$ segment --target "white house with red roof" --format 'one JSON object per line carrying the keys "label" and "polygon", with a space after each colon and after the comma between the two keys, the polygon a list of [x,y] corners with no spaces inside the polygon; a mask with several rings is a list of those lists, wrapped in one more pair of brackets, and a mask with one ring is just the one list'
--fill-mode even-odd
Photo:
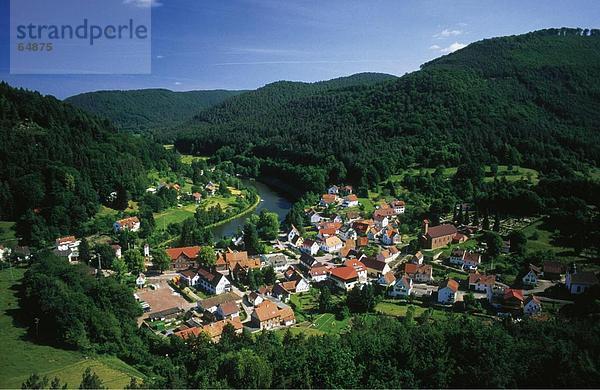
{"label": "white house with red roof", "polygon": [[444,304],[452,304],[456,301],[457,297],[457,293],[459,289],[459,285],[458,282],[452,279],[448,279],[441,284],[438,290],[438,302]]}
{"label": "white house with red roof", "polygon": [[330,272],[330,279],[333,283],[335,285],[341,289],[347,291],[353,288],[359,283],[359,279],[357,271],[353,267],[344,265],[344,266],[333,268]]}

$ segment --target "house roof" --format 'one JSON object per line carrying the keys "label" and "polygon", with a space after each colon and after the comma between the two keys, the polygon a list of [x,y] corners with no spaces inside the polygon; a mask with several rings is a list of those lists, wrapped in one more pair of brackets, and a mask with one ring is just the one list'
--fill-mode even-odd
{"label": "house roof", "polygon": [[428,229],[426,235],[427,236],[431,238],[437,238],[450,235],[453,235],[457,233],[457,230],[455,226],[451,224],[443,224],[438,226],[428,227]]}
{"label": "house roof", "polygon": [[480,263],[481,259],[481,255],[478,253],[468,251],[470,252],[466,252],[463,258],[464,261],[469,261],[475,263]]}
{"label": "house roof", "polygon": [[424,265],[419,265],[415,271],[415,274],[432,274],[432,266],[428,264],[422,264]]}
{"label": "house roof", "polygon": [[309,271],[310,276],[314,277],[328,274],[329,270],[329,268],[323,265],[319,265],[319,266],[312,267]]}
{"label": "house roof", "polygon": [[404,264],[404,272],[410,275],[415,273],[419,266],[416,264],[411,263],[408,263]]}
{"label": "house roof", "polygon": [[348,195],[343,199],[349,202],[351,202],[358,201],[358,197],[354,194],[349,194],[351,195]]}
{"label": "house roof", "polygon": [[529,295],[526,299],[524,303],[526,305],[533,301],[535,303],[539,305],[541,305],[541,301],[540,300],[537,296],[533,295]]}
{"label": "house roof", "polygon": [[522,301],[524,300],[523,291],[521,290],[509,288],[504,291],[504,300],[511,299],[513,298]]}
{"label": "house roof", "polygon": [[368,237],[358,237],[357,240],[357,246],[361,247],[364,246],[368,246],[369,241]]}
{"label": "house roof", "polygon": [[393,283],[397,280],[396,279],[394,275],[393,272],[389,272],[384,275],[383,274],[383,279],[388,285]]}
{"label": "house roof", "polygon": [[239,308],[236,302],[234,301],[229,301],[227,302],[221,303],[218,307],[225,317],[233,314],[239,312]]}
{"label": "house roof", "polygon": [[319,235],[324,236],[331,236],[335,235],[338,230],[335,228],[327,228],[325,229],[320,229],[319,231]]}
{"label": "house roof", "polygon": [[307,266],[310,267],[312,267],[317,261],[314,257],[310,255],[303,252],[302,251],[300,258],[300,262],[301,262]]}
{"label": "house roof", "polygon": [[220,337],[223,332],[224,327],[228,324],[232,325],[236,331],[241,330],[243,326],[239,318],[236,318],[231,320],[229,319],[219,321],[206,325],[202,327],[202,331],[208,334],[212,338],[216,338]]}
{"label": "house roof", "polygon": [[594,285],[598,284],[598,279],[594,273],[590,271],[578,271],[570,276],[571,280],[571,284],[590,285]]}
{"label": "house roof", "polygon": [[186,270],[180,271],[179,274],[184,276],[190,279],[192,279],[197,275],[197,271],[193,269],[188,269]]}
{"label": "house roof", "polygon": [[212,272],[206,269],[202,268],[198,268],[198,272],[197,270],[199,276],[204,279],[211,284],[211,285],[216,286],[224,276],[220,273]]}
{"label": "house roof", "polygon": [[402,200],[395,200],[390,203],[390,205],[393,207],[401,207],[405,206],[405,202]]}
{"label": "house roof", "polygon": [[440,289],[446,288],[447,287],[453,291],[453,292],[457,292],[459,288],[459,286],[458,282],[452,279],[449,279],[441,283]]}
{"label": "house roof", "polygon": [[365,270],[366,268],[365,264],[360,261],[356,259],[348,259],[344,261],[344,266],[347,266],[352,267],[358,272]]}
{"label": "house roof", "polygon": [[335,202],[336,198],[336,196],[332,194],[324,194],[321,199],[323,202],[327,204]]}
{"label": "house roof", "polygon": [[315,240],[309,239],[305,239],[303,242],[302,246],[305,248],[311,248],[316,242]]}
{"label": "house roof", "polygon": [[255,309],[252,315],[254,316],[261,322],[276,318],[280,316],[280,311],[276,304],[269,300],[265,300],[259,304]]}
{"label": "house roof", "polygon": [[343,243],[342,242],[337,236],[330,236],[332,237],[328,237],[324,240],[324,244],[328,247],[334,247],[339,245]]}
{"label": "house roof", "polygon": [[197,327],[191,327],[174,332],[173,335],[181,338],[184,339],[191,337],[196,337],[202,332],[201,328]]}
{"label": "house roof", "polygon": [[182,311],[180,308],[176,307],[171,307],[173,308],[166,309],[158,312],[152,313],[150,314],[148,318],[152,320],[157,319],[159,319],[168,316],[180,313]]}
{"label": "house roof", "polygon": [[196,259],[201,248],[200,246],[191,246],[189,247],[182,247],[172,248],[166,249],[166,253],[171,259],[173,261],[177,260],[182,254],[189,259]]}
{"label": "house roof", "polygon": [[344,281],[347,281],[358,278],[358,276],[357,272],[354,268],[354,267],[344,265],[344,266],[333,268],[330,272],[332,277],[334,277]]}
{"label": "house roof", "polygon": [[116,221],[117,224],[121,226],[127,226],[128,228],[132,228],[135,224],[141,223],[140,222],[137,216],[132,216],[134,217],[130,217],[119,220]]}
{"label": "house roof", "polygon": [[76,237],[74,236],[64,236],[66,237],[61,237],[56,239],[56,244],[62,244],[76,241]]}
{"label": "house roof", "polygon": [[496,280],[496,275],[485,275],[477,273],[473,273],[469,274],[469,284],[474,284],[478,283],[480,284],[492,286],[495,284]]}
{"label": "house roof", "polygon": [[397,284],[399,283],[403,285],[408,288],[410,288],[411,284],[411,279],[407,276],[405,275],[396,282]]}
{"label": "house roof", "polygon": [[232,292],[228,292],[222,294],[216,295],[199,301],[198,306],[204,309],[208,309],[225,303],[232,302],[236,303],[241,301],[241,298],[236,294]]}
{"label": "house roof", "polygon": [[563,271],[563,267],[561,263],[556,261],[544,261],[542,267],[544,273],[548,273],[561,274]]}
{"label": "house roof", "polygon": [[367,258],[362,261],[367,268],[377,270],[375,271],[381,272],[384,270],[387,264],[383,261],[378,260],[374,258]]}

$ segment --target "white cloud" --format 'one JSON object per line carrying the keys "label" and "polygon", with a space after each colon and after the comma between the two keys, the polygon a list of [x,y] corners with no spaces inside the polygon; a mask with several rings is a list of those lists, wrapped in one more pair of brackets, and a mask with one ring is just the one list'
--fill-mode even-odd
{"label": "white cloud", "polygon": [[182,85],[182,83],[178,81],[174,82],[174,84],[178,86],[181,85]]}
{"label": "white cloud", "polygon": [[163,5],[160,1],[161,0],[123,0],[123,4],[130,4],[137,7],[142,8],[144,8],[159,7]]}
{"label": "white cloud", "polygon": [[440,50],[443,53],[451,53],[461,49],[467,46],[467,45],[462,43],[454,42],[454,43],[447,47]]}
{"label": "white cloud", "polygon": [[431,50],[439,50],[442,48],[438,45],[435,44],[431,46],[428,48]]}
{"label": "white cloud", "polygon": [[162,55],[157,55],[156,58],[158,59],[162,59],[165,57]]}
{"label": "white cloud", "polygon": [[463,31],[461,30],[453,30],[445,29],[440,32],[434,35],[433,37],[436,38],[446,38],[463,34]]}

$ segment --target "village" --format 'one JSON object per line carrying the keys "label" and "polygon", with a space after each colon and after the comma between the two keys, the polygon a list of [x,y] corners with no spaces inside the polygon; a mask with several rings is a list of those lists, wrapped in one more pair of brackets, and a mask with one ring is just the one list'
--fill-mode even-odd
{"label": "village", "polygon": [[[381,201],[369,215],[361,208],[359,199],[350,186],[331,186],[318,202],[305,210],[306,225],[282,231],[273,243],[274,253],[249,255],[247,251],[229,248],[216,252],[214,263],[206,264],[200,261],[201,246],[177,247],[165,249],[171,264],[164,273],[154,270],[149,244],[143,246],[145,271],[132,276],[135,280],[135,297],[144,312],[138,323],[163,336],[186,338],[204,333],[213,341],[217,342],[228,325],[237,333],[288,328],[308,329],[320,325],[301,308],[302,297],[315,296],[325,286],[342,301],[352,289],[361,289],[368,285],[375,286],[385,295],[385,305],[420,305],[446,311],[464,311],[468,306],[480,308],[476,314],[498,319],[507,318],[518,321],[524,317],[545,318],[544,305],[568,304],[568,300],[546,297],[542,292],[563,284],[570,295],[575,296],[599,283],[595,273],[577,269],[574,264],[566,268],[556,261],[546,261],[540,266],[528,265],[511,285],[502,281],[501,275],[485,272],[491,267],[483,262],[485,248],[466,244],[478,232],[479,226],[456,226],[448,222],[433,227],[428,219],[423,221],[417,250],[411,252],[409,243],[403,241],[399,228],[408,205],[402,200]],[[81,240],[70,236],[56,239],[54,253],[76,264]],[[114,222],[113,231],[138,231],[141,223],[137,217],[128,217]],[[115,257],[123,257],[121,245],[111,244]],[[321,317],[335,325],[336,320],[333,315]],[[503,251],[510,252],[510,242],[504,242]],[[107,276],[115,271],[98,269]],[[22,248],[17,248],[22,257],[28,254]],[[255,279],[259,274],[262,280],[258,286]]]}

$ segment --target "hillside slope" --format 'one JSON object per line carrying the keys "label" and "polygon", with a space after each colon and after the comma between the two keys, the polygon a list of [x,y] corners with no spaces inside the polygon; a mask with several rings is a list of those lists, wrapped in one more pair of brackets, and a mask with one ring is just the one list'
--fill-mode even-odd
{"label": "hillside slope", "polygon": [[[187,153],[212,153],[225,146],[233,149],[234,160],[242,164],[259,164],[262,171],[284,177],[307,189],[317,189],[327,180],[345,180],[365,186],[372,184],[400,169],[416,164],[427,166],[456,165],[468,160],[490,163],[521,164],[547,172],[565,173],[600,163],[600,80],[597,76],[600,70],[600,34],[584,35],[577,29],[539,31],[523,35],[482,40],[456,52],[425,64],[420,70],[395,80],[363,86],[345,87],[290,94],[286,84],[276,84],[242,95],[202,112],[182,128],[175,145],[178,149]],[[282,94],[286,99],[277,101]]]}
{"label": "hillside slope", "polygon": [[111,192],[120,190],[132,193],[142,193],[147,186],[147,169],[157,166],[172,157],[162,146],[141,138],[119,133],[108,121],[95,117],[52,97],[20,89],[16,89],[3,82],[0,86],[0,219],[17,221],[16,229],[26,243],[40,243],[51,240],[60,234],[81,233],[82,224],[97,211],[100,202],[106,202]]}
{"label": "hillside slope", "polygon": [[164,89],[141,89],[143,90],[119,91],[101,91],[85,93],[69,97],[65,101],[87,111],[109,119],[115,123],[122,130],[142,133],[165,126],[169,126],[189,119],[199,111],[217,104],[244,91],[211,90],[201,91],[176,92]]}

